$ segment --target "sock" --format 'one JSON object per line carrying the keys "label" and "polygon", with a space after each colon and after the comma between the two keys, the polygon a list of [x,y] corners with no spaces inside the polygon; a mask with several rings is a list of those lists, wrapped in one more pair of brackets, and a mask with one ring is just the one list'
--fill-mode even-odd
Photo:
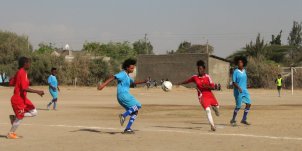
{"label": "sock", "polygon": [[137,114],[136,116],[135,114],[131,116],[128,123],[126,127],[126,129],[131,129],[131,127],[135,120],[137,116]]}
{"label": "sock", "polygon": [[50,107],[52,105],[52,101],[48,103],[47,107]]}
{"label": "sock", "polygon": [[233,114],[232,122],[233,121],[235,121],[237,114],[240,109],[241,108],[235,108]]}
{"label": "sock", "polygon": [[32,109],[34,110],[30,110],[29,112],[24,113],[24,116],[27,117],[33,117],[37,115],[37,110],[36,109]]}
{"label": "sock", "polygon": [[210,107],[207,107],[206,110],[207,117],[209,122],[212,126],[214,126],[214,122],[212,116]]}
{"label": "sock", "polygon": [[57,105],[57,102],[55,100],[53,107],[53,109],[56,109]]}
{"label": "sock", "polygon": [[20,120],[16,118],[12,125],[11,129],[10,130],[11,133],[14,133],[17,129],[19,125],[20,125],[22,120]]}
{"label": "sock", "polygon": [[247,116],[250,109],[251,108],[245,108],[243,116],[242,121],[246,121],[247,120]]}
{"label": "sock", "polygon": [[142,106],[134,106],[132,107],[124,113],[123,112],[123,117],[127,117],[128,116],[134,112],[138,111],[141,107]]}

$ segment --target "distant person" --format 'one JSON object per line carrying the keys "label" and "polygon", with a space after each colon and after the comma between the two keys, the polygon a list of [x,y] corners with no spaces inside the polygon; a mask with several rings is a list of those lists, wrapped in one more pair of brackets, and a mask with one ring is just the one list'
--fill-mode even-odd
{"label": "distant person", "polygon": [[211,91],[212,90],[214,89],[214,84],[211,79],[209,75],[205,73],[206,66],[205,65],[204,61],[200,60],[198,60],[196,65],[197,65],[198,74],[193,76],[187,80],[178,84],[179,85],[191,83],[195,83],[197,88],[198,96],[199,101],[203,108],[206,112],[207,117],[212,131],[216,131],[216,129],[212,116],[211,111],[211,107],[215,112],[216,116],[219,116],[219,105],[215,97]]}
{"label": "distant person", "polygon": [[148,89],[151,87],[151,81],[152,83],[151,78],[152,77],[148,77],[146,84],[146,85]]}
{"label": "distant person", "polygon": [[14,77],[10,80],[9,84],[15,86],[14,90],[14,94],[11,99],[12,108],[13,108],[15,115],[9,115],[12,126],[7,136],[8,139],[16,139],[21,138],[15,133],[20,124],[24,117],[33,117],[37,115],[37,111],[35,107],[32,103],[27,97],[27,92],[31,93],[35,93],[41,96],[41,98],[44,94],[44,92],[40,90],[36,90],[29,88],[29,83],[30,83],[27,75],[27,71],[30,67],[30,59],[25,57],[21,57],[18,62],[19,66],[18,70]]}
{"label": "distant person", "polygon": [[278,74],[278,76],[276,80],[275,81],[275,82],[277,85],[278,96],[281,97],[281,92],[283,81],[281,74]]}
{"label": "distant person", "polygon": [[134,132],[131,128],[131,127],[135,120],[138,114],[138,112],[141,107],[142,106],[140,102],[138,101],[130,94],[129,89],[131,83],[140,84],[146,83],[146,81],[142,81],[138,82],[139,81],[134,81],[128,74],[133,73],[136,64],[136,60],[130,59],[128,59],[123,62],[122,66],[123,70],[113,76],[112,76],[103,83],[99,85],[98,86],[98,90],[101,90],[108,85],[111,81],[116,80],[117,80],[118,83],[117,88],[117,98],[118,102],[126,111],[122,114],[119,115],[120,120],[120,124],[123,126],[126,117],[130,116],[130,119],[124,131],[124,134],[134,134]]}
{"label": "distant person", "polygon": [[232,126],[236,126],[236,118],[237,114],[240,109],[242,105],[242,103],[245,103],[246,105],[241,123],[246,125],[250,125],[249,121],[248,123],[247,120],[247,116],[250,110],[251,105],[251,101],[249,92],[247,86],[247,77],[248,79],[246,72],[245,67],[247,64],[247,60],[245,57],[241,56],[237,57],[235,57],[234,62],[237,66],[237,69],[234,70],[232,80],[233,80],[233,84],[234,96],[236,101],[236,105],[233,114],[233,116],[230,122]]}
{"label": "distant person", "polygon": [[217,86],[218,87],[218,91],[221,91],[221,84],[219,82]]}
{"label": "distant person", "polygon": [[154,80],[153,83],[154,83],[154,87],[157,88],[157,84],[158,85],[156,80]]}
{"label": "distant person", "polygon": [[53,110],[56,110],[57,108],[58,95],[58,91],[60,91],[59,87],[58,86],[58,82],[56,77],[57,73],[57,69],[56,68],[52,68],[51,71],[51,75],[48,77],[49,91],[52,97],[52,100],[48,103],[47,108],[49,110],[51,105],[53,104]]}

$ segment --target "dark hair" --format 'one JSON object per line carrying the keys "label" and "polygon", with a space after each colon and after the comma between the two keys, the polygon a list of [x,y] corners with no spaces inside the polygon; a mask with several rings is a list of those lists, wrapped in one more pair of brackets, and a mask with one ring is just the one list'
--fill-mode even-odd
{"label": "dark hair", "polygon": [[234,64],[237,65],[238,65],[239,61],[241,60],[243,63],[244,68],[246,66],[248,62],[246,57],[244,56],[236,56],[234,59]]}
{"label": "dark hair", "polygon": [[18,69],[19,69],[23,68],[26,63],[30,62],[30,59],[26,57],[20,57],[18,61],[18,65],[19,65]]}
{"label": "dark hair", "polygon": [[122,67],[124,70],[128,70],[126,69],[131,65],[136,65],[136,60],[134,59],[128,58],[130,59],[125,60],[122,65]]}
{"label": "dark hair", "polygon": [[205,65],[205,64],[203,60],[198,60],[196,64],[198,66],[203,66],[201,67],[206,68]]}
{"label": "dark hair", "polygon": [[52,66],[51,71],[57,70],[55,67],[53,67]]}

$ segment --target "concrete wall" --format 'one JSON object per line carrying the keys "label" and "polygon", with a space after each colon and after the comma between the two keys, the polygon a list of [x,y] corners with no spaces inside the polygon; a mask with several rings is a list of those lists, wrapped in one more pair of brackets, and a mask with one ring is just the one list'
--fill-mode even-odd
{"label": "concrete wall", "polygon": [[137,74],[136,79],[145,79],[149,77],[149,76],[153,79],[157,80],[158,82],[162,79],[167,79],[167,78],[173,83],[184,81],[193,75],[197,73],[196,62],[201,59],[207,62],[208,58],[206,54],[175,54],[171,55],[139,55],[138,57],[137,68]]}
{"label": "concrete wall", "polygon": [[222,89],[226,89],[230,79],[229,70],[230,72],[230,65],[229,63],[222,60],[216,58],[210,57],[209,60],[209,74],[214,82],[215,83],[217,84],[220,83],[222,87]]}
{"label": "concrete wall", "polygon": [[[221,88],[225,88],[229,80],[229,68],[230,64],[229,63],[219,59],[210,57],[206,54],[173,54],[171,55],[139,55],[137,65],[137,74],[136,79],[143,80],[141,79],[146,79],[150,76],[152,80],[157,80],[158,82],[162,79],[169,79],[173,83],[181,82],[187,79],[193,75],[197,74],[196,62],[199,60],[203,60],[206,64],[207,69],[207,73],[209,73],[215,83],[220,83],[223,87]],[[194,87],[192,84],[187,87]]]}

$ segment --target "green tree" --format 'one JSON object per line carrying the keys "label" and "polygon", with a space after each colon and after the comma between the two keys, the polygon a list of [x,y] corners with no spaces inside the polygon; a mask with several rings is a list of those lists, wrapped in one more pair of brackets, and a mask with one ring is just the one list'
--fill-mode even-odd
{"label": "green tree", "polygon": [[281,45],[281,39],[282,29],[279,34],[277,36],[273,35],[272,34],[272,39],[270,43],[272,45]]}
{"label": "green tree", "polygon": [[296,21],[294,21],[293,24],[293,26],[288,38],[288,44],[294,46],[300,46],[302,42],[302,37],[301,39],[302,33],[302,22],[300,23],[299,23]]}
{"label": "green tree", "polygon": [[142,39],[141,39],[137,41],[136,41],[132,44],[133,46],[133,48],[137,55],[138,54],[154,54],[153,49],[153,47],[151,43],[146,41]]}
{"label": "green tree", "polygon": [[212,54],[214,52],[214,48],[210,45],[204,45],[196,44],[198,45],[193,45],[189,42],[185,41],[181,43],[180,42],[180,46],[179,44],[177,51],[176,49],[176,53],[207,53]]}

